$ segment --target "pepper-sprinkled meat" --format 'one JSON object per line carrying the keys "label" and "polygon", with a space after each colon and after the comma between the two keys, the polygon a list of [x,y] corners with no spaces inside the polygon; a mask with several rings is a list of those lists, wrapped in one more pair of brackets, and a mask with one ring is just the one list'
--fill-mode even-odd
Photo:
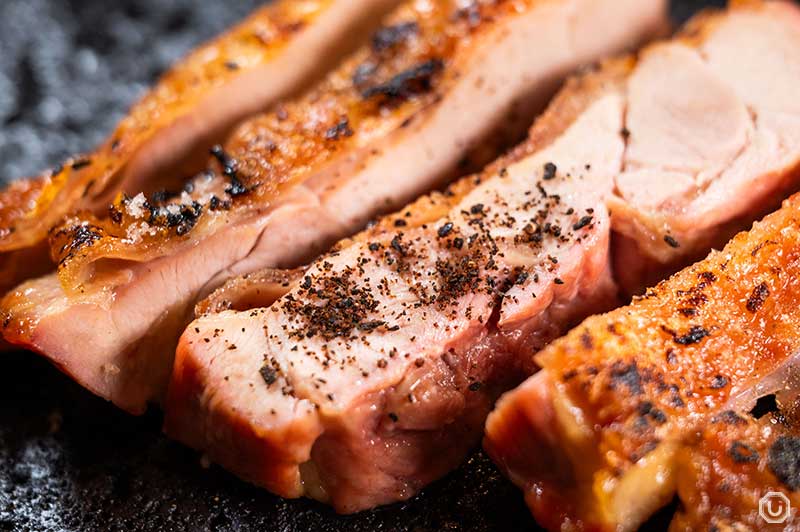
{"label": "pepper-sprinkled meat", "polygon": [[[798,390],[797,358],[800,347],[800,284],[800,195],[795,195],[777,212],[735,238],[723,249],[656,286],[631,305],[588,320],[535,356],[543,370],[502,399],[488,421],[485,446],[494,459],[526,493],[526,499],[539,523],[551,530],[561,530],[565,523],[579,530],[633,530],[677,494],[682,503],[674,525],[676,530],[761,528],[757,501],[769,491],[781,491],[798,504],[798,421],[793,418]],[[757,397],[777,391],[786,411],[756,420],[750,413]],[[680,311],[689,293],[704,296],[691,317]],[[767,242],[770,252],[752,253]]]}
{"label": "pepper-sprinkled meat", "polygon": [[[27,283],[3,300],[9,318],[4,334],[7,339],[45,354],[90,389],[131,411],[143,411],[146,401],[162,399],[177,340],[197,301],[229,278],[264,268],[292,267],[309,260],[338,239],[358,230],[377,214],[398,207],[467,167],[493,157],[507,140],[519,137],[553,88],[553,81],[582,63],[650,35],[662,23],[665,1],[604,0],[602,5],[587,0],[525,1],[498,0],[476,4],[482,20],[476,24],[454,15],[461,2],[410,0],[392,14],[387,25],[415,23],[416,29],[386,48],[369,42],[306,95],[245,123],[225,144],[213,148],[211,167],[178,189],[162,194],[121,196],[106,217],[76,215],[51,232],[52,251],[59,264],[59,274]],[[602,35],[575,33],[573,12],[584,12],[585,4],[619,13]],[[398,76],[430,61],[440,65],[387,99],[386,94],[365,98],[365,88],[385,86]],[[521,53],[533,39],[553,43],[559,53]],[[69,244],[87,224],[100,237],[77,247]],[[501,63],[484,61],[489,55],[507,58]],[[398,240],[392,250],[406,248],[407,242]]]}

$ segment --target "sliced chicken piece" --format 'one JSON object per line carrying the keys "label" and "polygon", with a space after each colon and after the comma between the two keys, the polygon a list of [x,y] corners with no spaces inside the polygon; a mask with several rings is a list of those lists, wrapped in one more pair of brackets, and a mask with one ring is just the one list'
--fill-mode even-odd
{"label": "sliced chicken piece", "polygon": [[165,431],[171,436],[205,452],[211,459],[246,479],[285,497],[309,496],[329,503],[343,513],[406,499],[457,465],[480,438],[482,422],[498,394],[528,374],[521,354],[541,347],[581,316],[614,305],[616,290],[610,278],[608,250],[610,223],[602,200],[622,159],[624,143],[618,133],[622,118],[622,97],[601,89],[614,78],[598,78],[580,113],[549,117],[558,131],[544,127],[534,130],[533,139],[477,177],[467,177],[447,192],[428,196],[315,261],[289,292],[267,308],[209,314],[191,323],[181,339],[166,405]]}
{"label": "sliced chicken piece", "polygon": [[795,195],[777,212],[732,240],[724,249],[656,286],[631,305],[590,319],[535,356],[543,369],[514,391],[502,397],[486,424],[485,448],[512,480],[524,489],[527,503],[540,524],[551,530],[634,530],[677,494],[682,504],[674,530],[723,529],[761,529],[767,524],[758,520],[758,500],[771,491],[780,491],[798,502],[800,451],[796,420],[786,416],[754,421],[749,414],[758,397],[776,392],[794,405],[799,391],[797,374],[800,339],[800,284],[800,195]]}
{"label": "sliced chicken piece", "polygon": [[363,3],[346,0],[282,0],[272,2],[220,37],[196,50],[166,74],[150,92],[134,106],[105,143],[92,154],[73,158],[48,174],[14,183],[0,194],[0,269],[1,274],[0,289],[4,292],[22,280],[53,269],[52,262],[30,261],[30,253],[14,251],[43,246],[49,229],[65,215],[81,210],[103,211],[120,190],[134,194],[170,188],[176,181],[203,169],[209,147],[223,139],[238,122],[305,88],[332,68],[348,53],[355,49],[379,23],[380,18],[401,0],[371,0]]}
{"label": "sliced chicken piece", "polygon": [[797,188],[800,177],[800,103],[794,94],[800,79],[800,11],[794,2],[739,2],[725,16],[711,13],[692,20],[679,40],[647,50],[629,82],[625,133],[628,138],[625,168],[616,179],[616,194],[609,202],[614,230],[621,235],[616,241],[615,271],[629,292],[637,292],[663,278],[691,255],[700,260],[711,246],[719,247],[754,220],[777,208],[781,200]]}
{"label": "sliced chicken piece", "polygon": [[[147,401],[162,399],[178,338],[189,319],[194,303],[229,278],[268,267],[292,267],[303,263],[343,236],[356,231],[378,213],[399,206],[456,173],[472,160],[477,164],[496,153],[503,138],[516,138],[564,75],[581,64],[650,36],[664,24],[664,0],[549,0],[478,2],[464,8],[463,2],[414,0],[401,7],[366,47],[308,95],[244,126],[224,148],[215,148],[216,170],[196,177],[178,197],[122,197],[111,209],[108,219],[80,215],[52,232],[53,251],[59,261],[58,278],[51,276],[22,285],[3,301],[6,339],[42,353],[92,391],[133,412],[142,412]],[[604,20],[602,33],[585,29]],[[620,142],[616,134],[608,142]]]}

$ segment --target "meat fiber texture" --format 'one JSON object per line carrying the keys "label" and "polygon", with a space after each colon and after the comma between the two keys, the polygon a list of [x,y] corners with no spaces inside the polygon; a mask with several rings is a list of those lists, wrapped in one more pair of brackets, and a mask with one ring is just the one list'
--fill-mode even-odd
{"label": "meat fiber texture", "polygon": [[[531,355],[578,317],[612,304],[616,283],[629,290],[636,267],[655,263],[664,269],[691,261],[694,255],[745,224],[797,186],[800,146],[792,92],[796,82],[797,10],[788,3],[750,4],[697,18],[674,40],[650,46],[636,56],[607,62],[599,71],[573,79],[533,128],[529,140],[480,175],[463,181],[442,196],[428,196],[314,263],[301,280],[290,284],[286,295],[268,308],[208,315],[189,326],[180,345],[167,407],[167,431],[244,477],[287,496],[308,495],[330,502],[342,512],[405,497],[448,468],[450,462],[432,459],[446,446],[453,454],[476,433],[473,423],[502,388],[533,367]],[[755,90],[749,73],[757,67],[770,72]]]}

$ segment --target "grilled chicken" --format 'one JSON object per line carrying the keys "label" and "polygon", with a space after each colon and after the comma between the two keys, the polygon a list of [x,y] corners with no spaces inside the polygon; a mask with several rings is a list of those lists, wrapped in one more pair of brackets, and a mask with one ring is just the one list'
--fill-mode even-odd
{"label": "grilled chicken", "polygon": [[[142,412],[147,401],[163,397],[178,337],[188,321],[195,302],[230,277],[269,267],[292,267],[307,260],[343,236],[354,232],[379,212],[401,205],[455,173],[466,159],[479,163],[496,152],[499,137],[515,138],[564,75],[578,65],[648,37],[664,25],[664,0],[551,0],[478,2],[465,7],[462,2],[412,0],[400,8],[365,48],[303,98],[246,123],[223,148],[214,148],[215,168],[192,179],[177,196],[121,197],[105,218],[78,215],[51,233],[53,251],[59,262],[58,274],[24,284],[3,300],[5,339],[41,352],[86,387],[131,412]],[[603,24],[604,32],[588,31],[594,24]]]}
{"label": "grilled chicken", "polygon": [[[22,280],[54,269],[43,248],[49,229],[65,215],[81,210],[103,211],[120,190],[134,194],[170,188],[176,181],[203,169],[209,147],[220,140],[241,120],[302,89],[331,69],[345,54],[353,50],[377,24],[381,16],[400,0],[372,0],[365,2],[342,0],[283,0],[271,3],[219,38],[199,48],[164,76],[155,88],[135,105],[106,142],[90,155],[73,158],[46,175],[15,182],[0,194],[0,289],[4,292]],[[45,260],[32,260],[32,254],[37,254]]]}
{"label": "grilled chicken", "polygon": [[[708,72],[702,49],[729,38],[731,26],[771,25],[767,38],[792,36],[794,9],[785,4],[749,5],[722,14],[705,16],[678,39],[649,48],[639,57],[610,61],[599,71],[574,79],[533,127],[529,140],[476,179],[469,178],[445,195],[425,198],[314,263],[283,297],[269,307],[204,316],[189,326],[181,341],[166,407],[166,433],[206,452],[215,461],[251,481],[286,496],[306,495],[330,502],[339,511],[347,512],[407,497],[454,465],[480,434],[475,425],[499,391],[535,367],[531,355],[577,317],[615,303],[615,275],[627,290],[629,279],[608,266],[615,254],[623,253],[637,261],[648,261],[652,255],[609,246],[612,239],[624,237],[628,212],[608,211],[623,203],[618,184],[640,168],[630,144],[640,128],[628,130],[637,113],[669,116],[687,97],[647,98],[673,76],[688,80],[682,68],[702,77],[705,92],[718,95],[731,93],[730,87]],[[704,242],[715,241],[758,209],[745,204],[706,222],[706,233],[667,232],[660,239],[671,251],[670,262],[689,261]],[[762,187],[755,201],[783,193],[796,176],[791,173],[800,155],[800,137],[780,145],[795,159],[779,158],[745,174],[750,183]],[[704,115],[704,122],[736,124],[743,103],[732,96]],[[718,167],[736,162],[710,149],[696,171],[725,179]],[[763,81],[774,91],[793,85],[795,80],[788,76]],[[647,181],[641,172],[639,187],[652,189],[659,183],[655,164]],[[727,45],[744,49],[752,44],[763,31]],[[674,137],[670,129],[659,132],[666,147]],[[745,76],[754,66],[744,61],[738,66]],[[774,47],[768,51],[780,57],[785,48]],[[640,218],[650,215],[644,210],[633,213]],[[653,244],[644,238],[640,251]],[[665,62],[675,56],[684,62]]]}
{"label": "grilled chicken", "polygon": [[[718,529],[723,530],[763,529],[766,525],[758,516],[758,500],[769,491],[780,491],[797,504],[800,485],[800,439],[793,413],[796,409],[800,339],[800,284],[800,195],[795,195],[777,212],[733,239],[726,247],[656,286],[628,307],[591,318],[535,356],[542,370],[513,392],[505,395],[487,421],[486,449],[511,479],[525,490],[527,502],[539,522],[550,530],[633,530],[677,494],[683,507],[672,526],[674,530]],[[785,412],[755,420],[751,414],[758,398],[775,393]]]}
{"label": "grilled chicken", "polygon": [[[617,132],[621,126],[620,99],[611,97],[590,101],[584,113],[563,131],[542,130],[530,141],[480,175],[466,178],[446,192],[427,196],[314,262],[285,295],[268,308],[210,314],[193,322],[181,338],[166,404],[165,430],[170,436],[202,450],[213,460],[247,479],[285,497],[309,496],[331,503],[338,512],[349,512],[408,498],[429,482],[456,466],[480,436],[482,423],[498,393],[518,382],[525,373],[522,353],[540,348],[577,318],[614,304],[616,290],[610,278],[608,254],[609,220],[602,200],[625,147]],[[600,142],[585,143],[586,135],[595,135]]]}

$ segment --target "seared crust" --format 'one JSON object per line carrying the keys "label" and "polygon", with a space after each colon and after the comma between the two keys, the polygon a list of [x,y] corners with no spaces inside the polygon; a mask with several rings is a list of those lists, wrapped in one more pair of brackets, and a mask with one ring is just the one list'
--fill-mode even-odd
{"label": "seared crust", "polygon": [[[501,19],[514,13],[520,2],[497,0],[477,3],[465,10],[455,0],[434,3],[412,1],[396,11],[383,29],[376,33],[371,47],[364,48],[302,98],[243,124],[224,147],[216,151],[210,169],[188,185],[186,194],[170,200],[149,197],[142,208],[130,209],[130,197],[118,197],[106,218],[85,214],[73,217],[51,232],[52,257],[58,263],[60,280],[68,291],[77,289],[92,276],[91,263],[103,258],[134,258],[141,261],[169,253],[172,248],[193,243],[217,227],[272,208],[286,190],[324,165],[339,164],[343,173],[360,166],[367,158],[380,155],[361,149],[392,130],[409,127],[423,110],[439,101],[459,79],[464,57],[469,57],[475,34],[485,35]],[[527,0],[523,3],[533,5],[550,0]],[[167,207],[177,212],[170,217]]]}
{"label": "seared crust", "polygon": [[[194,108],[208,93],[270,60],[285,47],[293,35],[309,24],[331,4],[333,0],[313,0],[300,3],[288,1],[274,3],[261,9],[237,26],[208,44],[197,49],[163,77],[155,88],[136,104],[105,143],[91,155],[74,157],[52,171],[37,177],[16,182],[0,194],[0,251],[8,251],[33,245],[46,237],[48,229],[72,209],[90,205],[107,192],[131,158],[154,134]],[[24,188],[25,203],[18,201]]]}
{"label": "seared crust", "polygon": [[[672,496],[677,478],[679,496],[690,510],[683,521],[725,513],[730,504],[735,515],[752,514],[754,489],[775,485],[788,492],[794,489],[771,474],[766,460],[753,461],[750,472],[734,466],[717,450],[737,447],[739,441],[756,450],[768,448],[772,437],[756,428],[741,430],[754,424],[745,411],[727,412],[733,392],[753,386],[799,350],[800,288],[796,282],[800,269],[800,195],[786,201],[782,209],[733,239],[723,250],[661,283],[631,305],[590,319],[542,351],[535,359],[544,371],[504,399],[488,423],[487,448],[512,477],[526,488],[528,504],[541,523],[553,530],[565,522],[576,523],[578,529],[629,529],[648,516],[623,514],[620,505],[666,504]],[[648,463],[656,464],[664,480],[659,484],[647,475],[639,486],[640,499],[618,498]],[[707,477],[709,464],[730,481],[724,491],[718,486],[719,477]],[[516,442],[539,451],[525,459]],[[542,418],[532,422],[531,412],[538,409]],[[736,430],[727,430],[724,420],[732,420]],[[707,506],[695,506],[701,498]]]}

